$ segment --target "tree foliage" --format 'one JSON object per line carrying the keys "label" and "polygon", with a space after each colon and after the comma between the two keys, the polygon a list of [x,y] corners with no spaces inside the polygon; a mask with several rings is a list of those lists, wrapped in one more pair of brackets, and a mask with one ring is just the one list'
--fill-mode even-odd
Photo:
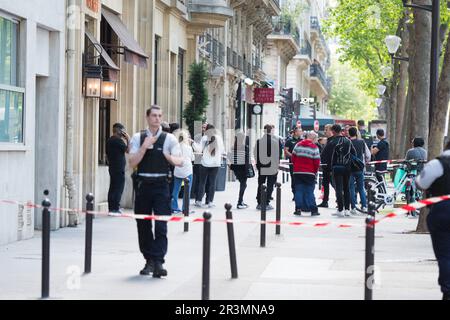
{"label": "tree foliage", "polygon": [[333,79],[333,87],[328,107],[332,114],[341,116],[347,119],[361,120],[362,119],[368,122],[375,119],[377,110],[373,102],[375,98],[369,95],[360,88],[359,83],[359,76],[357,71],[351,67],[350,63],[343,63],[333,59],[330,70],[329,71]]}
{"label": "tree foliage", "polygon": [[390,65],[391,60],[384,42],[386,36],[392,34],[396,33],[399,20],[402,14],[402,0],[338,0],[337,6],[331,10],[329,18],[324,25],[324,30],[328,37],[336,38],[341,46],[338,50],[341,62],[347,62],[359,72],[360,78],[360,86],[369,94],[375,96],[377,92],[377,85],[383,82],[384,78],[381,73],[382,66]]}
{"label": "tree foliage", "polygon": [[194,134],[194,126],[196,121],[204,121],[206,108],[209,104],[208,93],[205,84],[208,79],[208,70],[206,64],[203,62],[199,63],[194,63],[190,65],[190,70],[189,75],[188,86],[191,96],[191,100],[188,102],[185,110],[183,116],[189,129],[191,136],[195,135]]}

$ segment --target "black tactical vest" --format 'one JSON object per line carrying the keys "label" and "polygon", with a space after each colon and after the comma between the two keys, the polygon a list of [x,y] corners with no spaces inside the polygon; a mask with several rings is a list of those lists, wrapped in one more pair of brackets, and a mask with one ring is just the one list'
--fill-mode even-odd
{"label": "black tactical vest", "polygon": [[447,157],[443,156],[437,158],[441,163],[444,169],[444,174],[434,182],[431,186],[428,191],[432,197],[437,197],[441,196],[448,195],[450,194],[450,158],[448,155]]}
{"label": "black tactical vest", "polygon": [[[163,174],[167,175],[169,171],[169,163],[163,153],[163,146],[167,136],[167,132],[162,132],[152,149],[148,149],[145,154],[142,160],[138,166],[138,174]],[[146,133],[142,131],[141,136],[141,146],[146,137]]]}

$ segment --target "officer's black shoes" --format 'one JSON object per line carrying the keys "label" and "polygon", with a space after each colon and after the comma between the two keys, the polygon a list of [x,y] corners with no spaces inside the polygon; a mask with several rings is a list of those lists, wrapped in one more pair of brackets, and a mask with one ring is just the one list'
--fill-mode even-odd
{"label": "officer's black shoes", "polygon": [[142,275],[147,276],[151,274],[149,273],[153,273],[155,268],[155,264],[151,260],[147,260],[147,261],[144,268],[140,271],[140,275]]}
{"label": "officer's black shoes", "polygon": [[296,209],[296,212],[295,210],[294,215],[299,216],[303,215],[302,214],[302,211],[300,209]]}
{"label": "officer's black shoes", "polygon": [[328,207],[328,202],[323,202],[316,207],[321,208],[328,208],[329,206]]}
{"label": "officer's black shoes", "polygon": [[311,216],[320,216],[320,213],[317,211],[313,211],[311,214]]}
{"label": "officer's black shoes", "polygon": [[450,293],[444,293],[443,296],[443,300],[450,300]]}
{"label": "officer's black shoes", "polygon": [[167,270],[164,269],[162,263],[156,261],[154,265],[153,278],[157,278],[166,277],[167,275]]}

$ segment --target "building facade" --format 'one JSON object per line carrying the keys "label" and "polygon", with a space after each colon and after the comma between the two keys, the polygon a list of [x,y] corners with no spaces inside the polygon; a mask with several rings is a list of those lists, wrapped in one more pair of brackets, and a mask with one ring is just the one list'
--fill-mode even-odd
{"label": "building facade", "polygon": [[[63,194],[61,189],[63,178],[62,172],[64,154],[62,149],[57,146],[63,146],[64,128],[63,124],[64,114],[64,106],[65,12],[64,1],[55,0],[41,1],[12,1],[0,0],[0,194],[2,199],[20,201],[24,203],[41,203],[43,196],[43,191],[47,189],[55,200]],[[32,237],[34,233],[34,226],[40,226],[40,216],[34,209],[21,205],[2,205],[0,207],[0,244],[7,243]],[[59,225],[60,214],[54,213],[50,223],[55,230]]]}

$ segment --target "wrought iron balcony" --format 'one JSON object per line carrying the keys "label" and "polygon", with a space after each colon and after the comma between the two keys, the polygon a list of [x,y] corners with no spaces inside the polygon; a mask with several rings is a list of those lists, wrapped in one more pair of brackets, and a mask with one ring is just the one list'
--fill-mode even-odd
{"label": "wrought iron balcony", "polygon": [[330,55],[330,51],[328,47],[328,45],[325,39],[324,35],[322,31],[318,17],[314,16],[312,16],[311,19],[311,30],[317,32],[318,35],[320,39],[325,52],[326,52],[329,57]]}
{"label": "wrought iron balcony", "polygon": [[319,64],[312,64],[310,68],[310,76],[318,78],[324,88],[328,90],[328,82],[325,73],[322,68]]}
{"label": "wrought iron balcony", "polygon": [[312,49],[311,45],[308,40],[302,40],[301,45],[302,43],[301,47],[300,54],[308,56],[311,61],[312,59]]}
{"label": "wrought iron balcony", "polygon": [[203,28],[213,28],[224,27],[227,21],[234,16],[234,12],[232,8],[228,5],[227,0],[184,0],[184,2],[187,2],[188,10],[190,18],[190,23],[198,27]]}
{"label": "wrought iron balcony", "polygon": [[284,17],[273,17],[272,20],[273,30],[272,34],[277,35],[286,35],[291,36],[298,46],[299,48],[300,46],[300,33],[298,28],[295,24],[290,21],[292,20],[285,20]]}

